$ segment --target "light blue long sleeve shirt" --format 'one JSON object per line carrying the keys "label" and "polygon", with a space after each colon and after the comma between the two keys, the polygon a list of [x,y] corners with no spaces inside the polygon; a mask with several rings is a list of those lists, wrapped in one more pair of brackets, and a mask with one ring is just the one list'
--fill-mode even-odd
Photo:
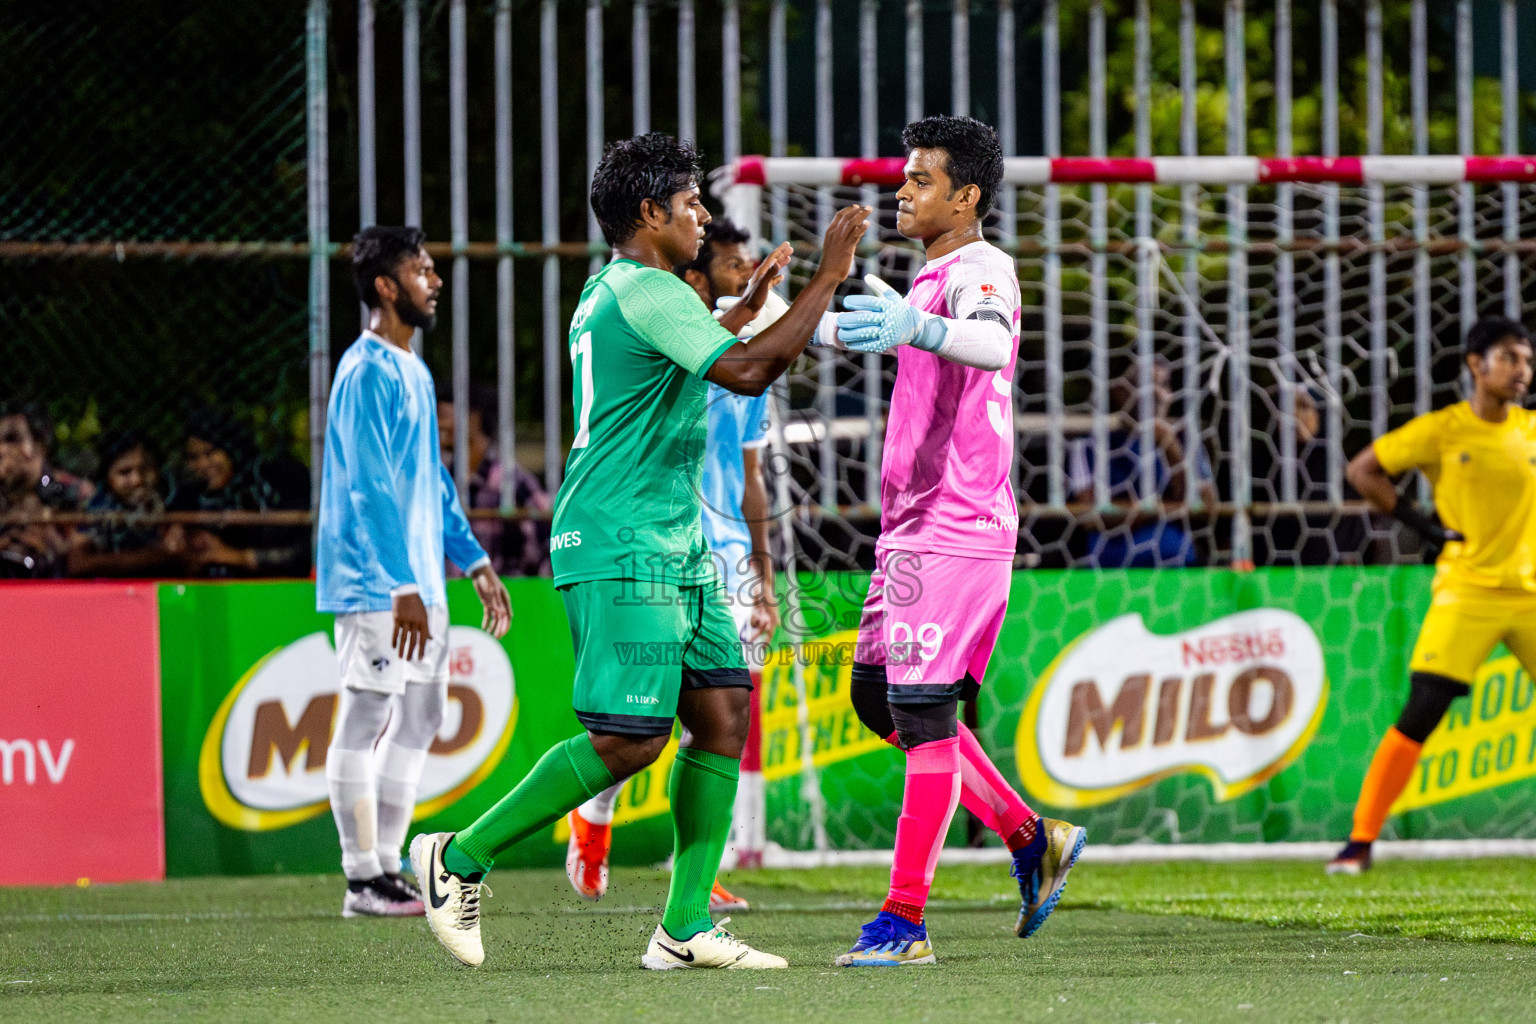
{"label": "light blue long sleeve shirt", "polygon": [[320,612],[345,613],[390,610],[394,594],[417,592],[426,606],[446,603],[444,555],[467,573],[489,560],[472,533],[449,473],[440,458],[435,386],[430,372],[421,359],[366,330],[340,359],[329,400],[320,507],[317,565],[317,607]]}
{"label": "light blue long sleeve shirt", "polygon": [[712,383],[708,391],[707,438],[701,481],[701,522],[706,542],[723,571],[723,580],[731,601],[740,600],[747,579],[741,567],[752,551],[751,531],[742,509],[745,487],[744,448],[760,448],[766,445],[769,421],[767,392],[755,397],[734,394]]}

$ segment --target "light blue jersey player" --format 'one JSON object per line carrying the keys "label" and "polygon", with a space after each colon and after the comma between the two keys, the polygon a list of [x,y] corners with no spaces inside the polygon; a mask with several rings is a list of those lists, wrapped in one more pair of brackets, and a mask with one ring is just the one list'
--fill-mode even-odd
{"label": "light blue jersey player", "polygon": [[[771,507],[764,478],[762,454],[768,442],[770,394],[744,397],[711,383],[707,399],[708,431],[702,478],[702,524],[705,540],[721,572],[726,598],[744,643],[770,640],[780,621],[769,541]],[[754,269],[748,234],[723,218],[708,223],[697,259],[676,271],[713,311],[723,298],[742,295]],[[627,779],[596,795],[570,814],[567,872],[574,889],[585,898],[596,901],[606,892],[614,805]],[[766,840],[758,692],[753,689],[748,737],[742,756],[732,832],[737,867],[760,867]],[[726,891],[717,881],[711,896],[712,912],[747,910],[747,902]],[[787,307],[773,295],[761,314],[740,337],[761,329]],[[762,662],[749,648],[747,662],[756,680]]]}
{"label": "light blue jersey player", "polygon": [[317,609],[336,614],[335,636],[343,693],[338,725],[325,761],[331,803],[341,842],[343,869],[348,881],[342,916],[410,916],[424,913],[420,891],[401,875],[401,854],[427,752],[441,723],[449,678],[444,555],[472,578],[485,610],[483,628],[498,638],[507,632],[511,613],[507,592],[475,538],[439,454],[435,391],[430,371],[409,346],[415,329],[431,330],[441,285],[419,228],[372,227],[354,241],[354,270],[359,296],[370,309],[370,326],[341,357],[329,402],[318,533]]}

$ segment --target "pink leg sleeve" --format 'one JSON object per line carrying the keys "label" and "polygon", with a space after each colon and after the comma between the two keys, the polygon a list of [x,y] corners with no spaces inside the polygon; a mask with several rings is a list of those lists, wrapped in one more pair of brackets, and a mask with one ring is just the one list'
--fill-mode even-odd
{"label": "pink leg sleeve", "polygon": [[889,899],[917,907],[925,906],[932,882],[938,857],[959,799],[960,772],[959,738],[922,744],[908,751],[902,812],[897,826]]}

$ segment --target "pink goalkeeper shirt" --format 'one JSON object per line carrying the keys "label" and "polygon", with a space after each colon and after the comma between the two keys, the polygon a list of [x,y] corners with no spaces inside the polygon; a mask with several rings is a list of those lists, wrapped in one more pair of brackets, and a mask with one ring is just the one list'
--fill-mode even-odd
{"label": "pink goalkeeper shirt", "polygon": [[915,279],[906,301],[920,310],[960,321],[988,311],[1000,315],[1009,326],[1012,347],[1006,364],[999,372],[966,367],[909,345],[896,349],[898,369],[889,411],[882,466],[882,528],[877,548],[1010,560],[1016,551],[1018,514],[1011,478],[1014,443],[1012,390],[1021,316],[1020,290],[1012,257],[980,240],[929,263]]}

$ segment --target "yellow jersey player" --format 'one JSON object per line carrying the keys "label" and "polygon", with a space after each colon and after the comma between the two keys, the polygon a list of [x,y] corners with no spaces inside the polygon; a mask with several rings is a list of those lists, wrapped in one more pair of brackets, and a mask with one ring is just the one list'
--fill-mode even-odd
{"label": "yellow jersey player", "polygon": [[[1423,744],[1456,697],[1468,694],[1476,670],[1502,641],[1528,671],[1536,675],[1536,414],[1519,406],[1532,381],[1532,344],[1523,325],[1501,317],[1485,317],[1472,326],[1465,341],[1464,357],[1475,387],[1470,400],[1419,417],[1381,437],[1352,460],[1346,472],[1350,483],[1372,504],[1417,531],[1431,547],[1439,547],[1432,599],[1410,662],[1410,689],[1406,708],[1378,746],[1357,801],[1349,842],[1327,866],[1328,873],[1358,874],[1371,866],[1371,848],[1391,807],[1411,777]],[[1442,526],[1397,493],[1391,478],[1416,468],[1432,483]]]}

